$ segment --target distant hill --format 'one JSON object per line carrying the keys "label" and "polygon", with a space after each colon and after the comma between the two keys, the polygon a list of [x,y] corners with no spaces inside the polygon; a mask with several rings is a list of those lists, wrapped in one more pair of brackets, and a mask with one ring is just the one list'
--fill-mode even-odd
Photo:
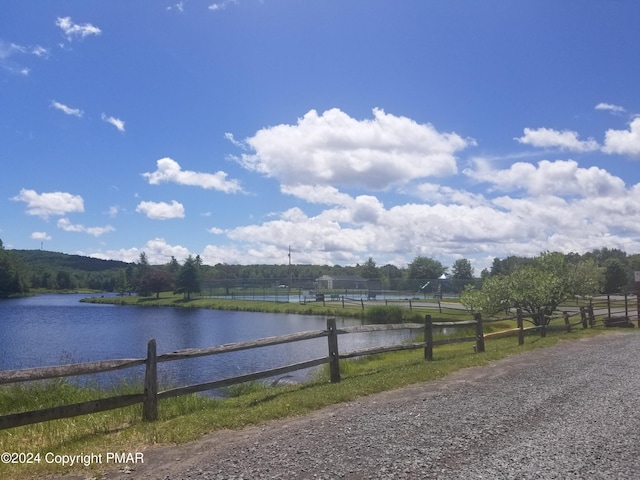
{"label": "distant hill", "polygon": [[73,255],[56,252],[37,250],[10,250],[13,254],[19,258],[28,269],[37,271],[44,270],[72,270],[88,272],[99,272],[125,268],[133,264],[120,261],[112,260],[106,260],[77,255]]}

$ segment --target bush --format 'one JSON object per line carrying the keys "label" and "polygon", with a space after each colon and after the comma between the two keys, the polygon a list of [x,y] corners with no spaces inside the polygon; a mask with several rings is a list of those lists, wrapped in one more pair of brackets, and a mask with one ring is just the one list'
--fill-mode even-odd
{"label": "bush", "polygon": [[366,310],[364,316],[366,321],[372,323],[402,323],[404,313],[404,309],[398,306],[373,306]]}

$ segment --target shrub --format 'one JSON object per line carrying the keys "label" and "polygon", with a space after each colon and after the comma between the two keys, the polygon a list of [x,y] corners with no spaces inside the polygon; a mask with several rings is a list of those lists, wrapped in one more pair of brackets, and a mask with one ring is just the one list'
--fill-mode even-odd
{"label": "shrub", "polygon": [[404,313],[404,309],[398,306],[373,306],[365,311],[365,321],[372,323],[402,323]]}

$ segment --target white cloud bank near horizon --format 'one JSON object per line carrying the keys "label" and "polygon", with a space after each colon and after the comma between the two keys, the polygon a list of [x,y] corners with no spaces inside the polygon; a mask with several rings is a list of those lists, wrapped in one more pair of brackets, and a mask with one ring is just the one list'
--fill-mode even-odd
{"label": "white cloud bank near horizon", "polygon": [[[379,264],[392,263],[402,267],[418,255],[434,257],[449,265],[458,258],[470,258],[478,273],[497,256],[515,255],[532,256],[546,250],[583,253],[601,247],[620,248],[640,236],[640,184],[626,185],[623,179],[598,166],[583,166],[574,159],[518,161],[505,168],[498,167],[499,162],[471,154],[463,161],[458,156],[477,142],[454,133],[440,133],[434,126],[374,110],[372,119],[357,120],[335,108],[320,115],[312,110],[294,124],[264,128],[240,143],[227,134],[227,138],[243,151],[235,160],[250,172],[279,181],[280,193],[297,204],[256,222],[228,229],[212,225],[203,232],[201,251],[190,251],[182,245],[173,245],[158,236],[141,247],[84,253],[95,257],[136,261],[143,250],[152,263],[165,263],[173,256],[182,262],[188,254],[199,254],[205,263],[285,263],[290,246],[296,263],[331,264],[357,264],[371,257]],[[157,160],[155,171],[141,174],[150,185],[172,184],[214,190],[228,194],[247,192],[224,172],[207,173],[185,170],[174,160],[167,157]],[[602,148],[592,139],[580,140],[578,132],[528,128],[515,143],[581,155]],[[27,213],[45,218],[81,210],[81,198],[64,192],[42,193],[24,190],[12,200],[27,202]],[[607,130],[603,148],[611,148],[610,154],[625,155],[633,162],[636,132],[640,129],[640,119],[633,119],[628,130]],[[184,205],[175,199],[170,202],[140,201],[135,210],[153,220],[169,221],[186,217]],[[113,227],[93,231],[62,218],[57,225],[64,230],[101,235]],[[221,240],[214,245],[212,235]]]}

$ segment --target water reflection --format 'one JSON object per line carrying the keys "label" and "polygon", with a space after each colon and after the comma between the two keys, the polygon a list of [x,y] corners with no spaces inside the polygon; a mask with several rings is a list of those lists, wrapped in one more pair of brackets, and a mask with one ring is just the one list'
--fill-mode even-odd
{"label": "water reflection", "polygon": [[[0,368],[4,370],[122,358],[142,358],[146,356],[147,341],[156,338],[158,354],[190,348],[201,348],[304,331],[326,329],[326,319],[314,316],[192,309],[118,306],[79,303],[83,295],[48,295],[0,301]],[[327,355],[327,339],[323,338],[193,359],[159,363],[159,378],[164,387],[169,387],[210,381],[269,369],[322,357]],[[412,338],[412,331],[392,331],[385,332],[339,335],[340,350],[344,352],[375,346],[404,342]],[[86,378],[81,380],[89,383],[99,381],[102,385],[117,382],[125,376],[133,383],[142,381],[143,368],[124,370]],[[338,327],[354,325],[360,323],[353,319],[337,319]],[[308,378],[308,370],[290,374],[296,381]]]}

